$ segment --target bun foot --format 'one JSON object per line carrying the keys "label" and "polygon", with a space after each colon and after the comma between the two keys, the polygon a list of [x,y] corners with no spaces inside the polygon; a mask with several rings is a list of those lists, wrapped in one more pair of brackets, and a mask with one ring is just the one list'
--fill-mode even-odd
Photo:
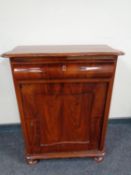
{"label": "bun foot", "polygon": [[29,158],[26,158],[27,163],[30,165],[34,165],[38,163],[38,160]]}
{"label": "bun foot", "polygon": [[99,163],[103,161],[104,160],[104,156],[98,156],[100,157],[96,157],[94,158],[97,163]]}

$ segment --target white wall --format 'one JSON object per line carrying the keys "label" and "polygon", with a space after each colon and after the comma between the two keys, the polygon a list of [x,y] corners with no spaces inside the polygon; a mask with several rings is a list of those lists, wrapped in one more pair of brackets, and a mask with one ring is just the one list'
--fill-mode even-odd
{"label": "white wall", "polygon": [[[119,58],[117,70],[110,114],[110,117],[127,117],[131,116],[131,0],[68,0],[0,0],[0,53],[10,50],[15,46],[19,45],[38,44],[107,44],[113,47],[123,50],[126,54],[126,55]],[[17,106],[11,74],[8,59],[1,59],[0,60],[0,123],[15,123],[19,122],[19,118]]]}

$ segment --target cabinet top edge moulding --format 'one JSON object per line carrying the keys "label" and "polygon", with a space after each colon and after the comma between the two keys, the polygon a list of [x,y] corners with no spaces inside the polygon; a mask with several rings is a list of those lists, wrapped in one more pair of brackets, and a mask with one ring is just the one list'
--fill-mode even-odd
{"label": "cabinet top edge moulding", "polygon": [[112,48],[107,45],[27,45],[23,46],[18,46],[16,47],[12,50],[3,54],[2,53],[2,57],[16,58],[22,57],[26,58],[39,57],[47,57],[45,56],[51,57],[55,56],[59,57],[66,56],[72,57],[70,56],[96,56],[94,55],[101,56],[115,56],[124,55],[124,52],[117,50]]}

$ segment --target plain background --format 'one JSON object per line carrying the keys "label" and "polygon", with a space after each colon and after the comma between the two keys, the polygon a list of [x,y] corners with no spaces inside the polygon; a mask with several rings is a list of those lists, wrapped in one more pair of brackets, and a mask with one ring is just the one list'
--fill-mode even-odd
{"label": "plain background", "polygon": [[[18,45],[38,45],[42,44],[46,45],[55,44],[107,44],[126,53],[124,56],[119,57],[113,92],[110,114],[110,118],[131,117],[131,1],[129,0],[65,0],[0,0],[0,54],[9,50]],[[19,123],[19,116],[10,67],[9,61],[8,59],[0,58],[0,124],[11,123]]]}

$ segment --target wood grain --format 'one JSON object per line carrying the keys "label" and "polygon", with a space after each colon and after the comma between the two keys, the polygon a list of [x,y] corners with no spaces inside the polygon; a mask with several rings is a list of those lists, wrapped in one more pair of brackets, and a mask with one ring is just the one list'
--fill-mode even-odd
{"label": "wood grain", "polygon": [[26,159],[29,164],[35,164],[38,159],[55,158],[80,157],[96,157],[96,161],[102,161],[105,153],[104,148],[104,144],[106,135],[108,116],[110,104],[117,60],[117,56],[123,54],[123,52],[118,51],[104,45],[86,46],[80,46],[21,46],[14,49],[14,50],[3,55],[5,57],[10,57],[10,59],[15,87],[22,125],[26,151]]}
{"label": "wood grain", "polygon": [[26,57],[30,58],[35,57],[43,57],[47,56],[50,58],[49,56],[81,56],[98,55],[113,55],[115,56],[119,55],[123,55],[124,53],[115,49],[112,48],[106,45],[53,45],[45,46],[39,45],[41,46],[19,46],[15,48],[11,51],[3,54],[2,56],[5,57],[15,58],[16,57]]}

